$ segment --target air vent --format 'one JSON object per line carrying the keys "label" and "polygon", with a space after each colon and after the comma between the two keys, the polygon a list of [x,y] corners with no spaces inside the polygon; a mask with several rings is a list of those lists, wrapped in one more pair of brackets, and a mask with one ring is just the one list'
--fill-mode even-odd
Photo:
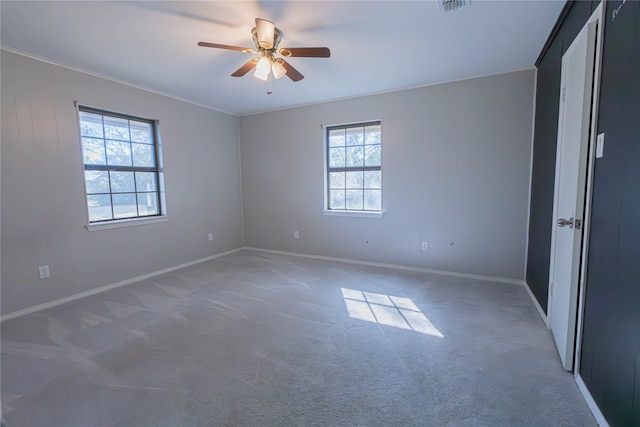
{"label": "air vent", "polygon": [[442,13],[451,12],[461,8],[470,4],[472,0],[438,0],[438,4],[439,8]]}

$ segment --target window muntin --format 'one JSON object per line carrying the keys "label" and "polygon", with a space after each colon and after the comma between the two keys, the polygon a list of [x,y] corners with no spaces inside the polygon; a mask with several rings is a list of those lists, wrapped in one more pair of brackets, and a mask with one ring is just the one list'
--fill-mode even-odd
{"label": "window muntin", "polygon": [[82,145],[88,213],[90,224],[127,219],[157,216],[161,216],[156,130],[154,121],[79,106],[80,133]]}
{"label": "window muntin", "polygon": [[382,142],[381,133],[381,121],[337,126],[326,127],[326,145],[327,167],[326,171],[327,209],[337,211],[362,211],[381,212],[382,208],[381,165]]}

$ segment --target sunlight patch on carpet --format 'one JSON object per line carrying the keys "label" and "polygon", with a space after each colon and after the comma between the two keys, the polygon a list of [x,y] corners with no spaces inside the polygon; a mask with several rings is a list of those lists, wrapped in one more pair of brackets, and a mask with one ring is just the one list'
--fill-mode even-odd
{"label": "sunlight patch on carpet", "polygon": [[366,292],[346,288],[342,288],[342,292],[345,304],[350,317],[357,319],[408,330],[412,330],[420,333],[443,338],[442,334],[420,310],[411,299],[402,297]]}

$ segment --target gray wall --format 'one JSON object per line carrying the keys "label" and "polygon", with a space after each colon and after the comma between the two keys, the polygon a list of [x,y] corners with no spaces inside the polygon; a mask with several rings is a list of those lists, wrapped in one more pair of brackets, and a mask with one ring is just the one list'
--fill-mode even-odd
{"label": "gray wall", "polygon": [[[241,182],[238,147],[238,118],[11,53],[2,50],[1,95],[2,99],[1,176],[2,314],[8,313],[186,262],[209,256],[242,246]],[[90,232],[84,228],[86,221],[82,162],[76,111],[73,105],[75,100],[87,105],[159,120],[162,139],[167,203],[170,221],[162,223]],[[37,266],[50,264],[51,278],[39,280]],[[214,242],[208,242],[207,232],[214,232]]]}
{"label": "gray wall", "polygon": [[[11,53],[2,50],[1,218],[2,258],[2,315],[239,247],[248,246],[517,279],[523,279],[531,142],[534,71],[525,71],[369,97],[238,118]],[[160,120],[169,222],[91,232],[85,230],[85,201],[75,99],[86,105]],[[319,126],[372,119],[383,120],[383,198],[385,216],[380,219],[323,216],[323,133]],[[37,266],[50,264],[52,277],[39,280]],[[429,241],[429,252],[419,251],[422,240]],[[214,232],[214,242],[207,242],[207,232]],[[300,239],[293,240],[293,230],[300,230]]]}
{"label": "gray wall", "polygon": [[[245,245],[252,247],[338,257],[522,280],[524,271],[532,131],[534,71],[522,71],[500,75],[386,94],[255,115],[240,118]],[[323,212],[323,132],[320,126],[381,118],[383,129],[383,219],[324,216]],[[429,251],[421,252],[419,243],[429,241]],[[294,240],[294,230],[300,230],[300,239]]]}

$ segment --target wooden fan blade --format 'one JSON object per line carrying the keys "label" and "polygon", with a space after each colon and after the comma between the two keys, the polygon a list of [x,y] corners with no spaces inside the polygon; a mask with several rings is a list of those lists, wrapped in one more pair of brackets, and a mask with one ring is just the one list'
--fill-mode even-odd
{"label": "wooden fan blade", "polygon": [[278,53],[286,57],[307,57],[326,58],[330,57],[330,49],[326,47],[304,47],[300,48],[282,48]]}
{"label": "wooden fan blade", "polygon": [[304,77],[301,73],[292,66],[286,61],[282,59],[282,64],[286,70],[286,74],[292,81],[296,82],[302,80]]}
{"label": "wooden fan blade", "polygon": [[248,73],[248,72],[254,68],[259,60],[258,58],[254,58],[246,63],[232,74],[231,75],[231,76],[236,77],[241,77]]}
{"label": "wooden fan blade", "polygon": [[236,46],[227,45],[205,42],[198,42],[198,46],[205,47],[216,48],[230,50],[241,51],[247,53],[256,53],[253,49]]}

